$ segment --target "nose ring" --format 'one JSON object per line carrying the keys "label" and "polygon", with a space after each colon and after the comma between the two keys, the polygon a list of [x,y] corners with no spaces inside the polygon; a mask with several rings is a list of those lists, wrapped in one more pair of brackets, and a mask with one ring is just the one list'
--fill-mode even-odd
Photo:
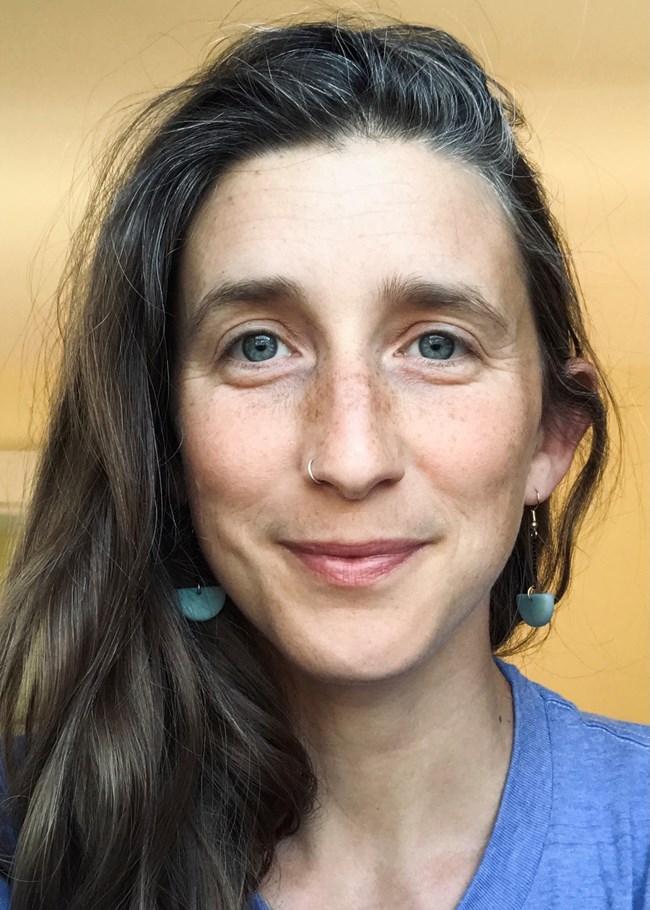
{"label": "nose ring", "polygon": [[315,458],[311,458],[307,466],[307,471],[312,481],[317,484],[321,484],[323,482],[317,479],[314,475],[312,469],[312,465]]}

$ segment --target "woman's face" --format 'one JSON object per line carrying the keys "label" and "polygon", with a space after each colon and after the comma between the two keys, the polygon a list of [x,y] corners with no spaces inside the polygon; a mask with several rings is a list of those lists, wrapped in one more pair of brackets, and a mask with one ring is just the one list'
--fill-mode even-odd
{"label": "woman's face", "polygon": [[[499,203],[478,174],[414,142],[354,142],[337,151],[320,146],[267,154],[236,167],[223,177],[196,217],[181,262],[177,417],[181,428],[184,476],[196,534],[214,574],[240,609],[292,664],[321,678],[370,680],[397,675],[439,649],[450,637],[479,624],[487,632],[489,592],[512,550],[525,505],[548,497],[571,459],[541,428],[541,378],[536,336],[515,246]],[[311,458],[318,485],[306,470]]]}

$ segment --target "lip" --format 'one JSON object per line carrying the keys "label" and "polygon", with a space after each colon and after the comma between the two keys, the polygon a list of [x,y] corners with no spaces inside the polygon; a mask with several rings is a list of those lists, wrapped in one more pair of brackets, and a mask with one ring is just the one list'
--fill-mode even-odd
{"label": "lip", "polygon": [[375,540],[355,543],[335,541],[309,541],[293,542],[284,544],[300,561],[305,567],[328,583],[340,587],[363,587],[373,584],[396,570],[426,544],[420,540]]}

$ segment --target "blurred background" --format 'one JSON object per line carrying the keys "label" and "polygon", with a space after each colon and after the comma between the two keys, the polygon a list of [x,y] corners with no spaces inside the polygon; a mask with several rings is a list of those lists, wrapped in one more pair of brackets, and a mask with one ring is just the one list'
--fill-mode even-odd
{"label": "blurred background", "polygon": [[7,558],[26,496],[47,412],[46,383],[56,369],[57,323],[52,296],[63,266],[70,233],[79,218],[93,175],[93,163],[131,108],[188,75],[222,36],[239,34],[244,27],[287,15],[314,19],[344,11],[378,13],[447,29],[478,53],[489,71],[515,92],[531,125],[529,151],[543,173],[556,215],[567,232],[585,297],[594,343],[612,377],[624,422],[623,471],[606,513],[582,535],[573,586],[562,602],[550,636],[543,646],[513,660],[528,676],[573,700],[584,710],[647,723],[650,719],[650,655],[648,527],[649,291],[650,12],[646,0],[545,0],[545,4],[506,0],[416,0],[337,5],[211,0],[113,0],[104,4],[75,0],[3,0],[0,42],[2,186],[2,295],[0,307],[0,573]]}

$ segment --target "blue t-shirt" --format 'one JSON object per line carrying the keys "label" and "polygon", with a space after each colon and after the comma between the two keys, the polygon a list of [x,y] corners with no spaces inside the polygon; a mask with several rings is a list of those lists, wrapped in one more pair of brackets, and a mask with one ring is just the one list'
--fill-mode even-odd
{"label": "blue t-shirt", "polygon": [[[580,712],[572,702],[524,677],[513,665],[494,659],[512,686],[514,709],[514,735],[512,756],[495,825],[479,867],[455,910],[650,910],[650,727]],[[273,910],[256,894],[249,903],[249,910]]]}
{"label": "blue t-shirt", "polygon": [[[576,706],[558,694],[528,680],[513,665],[495,659],[512,687],[514,707],[514,737],[511,761],[494,829],[479,866],[457,910],[650,910],[650,727],[580,712]],[[249,910],[273,910],[256,894],[249,903]],[[9,910],[8,889],[0,884],[0,910]]]}

